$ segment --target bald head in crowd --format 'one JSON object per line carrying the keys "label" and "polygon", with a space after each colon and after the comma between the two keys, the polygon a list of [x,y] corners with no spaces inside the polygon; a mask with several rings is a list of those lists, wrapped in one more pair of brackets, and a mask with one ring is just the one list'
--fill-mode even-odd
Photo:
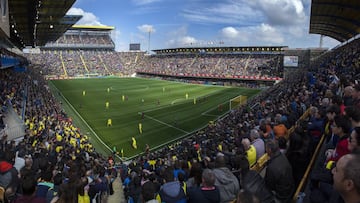
{"label": "bald head in crowd", "polygon": [[360,198],[360,154],[347,154],[340,158],[337,163],[335,168],[332,169],[333,177],[334,181],[333,185],[335,190],[339,192],[343,199],[345,203],[355,203],[359,202]]}

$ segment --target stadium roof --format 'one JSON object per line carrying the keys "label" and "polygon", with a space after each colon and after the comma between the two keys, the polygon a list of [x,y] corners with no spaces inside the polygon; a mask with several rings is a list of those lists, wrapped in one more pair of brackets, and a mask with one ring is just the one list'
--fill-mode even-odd
{"label": "stadium roof", "polygon": [[354,37],[360,33],[360,0],[312,0],[311,9],[310,23],[310,27],[309,32],[315,34],[319,34],[327,36],[335,39],[342,42],[346,41]]}
{"label": "stadium roof", "polygon": [[68,10],[69,10],[76,0],[9,0],[10,39],[17,47],[22,48],[26,46],[42,46],[50,41],[54,41],[62,35],[66,30],[77,22],[82,16],[76,15],[65,15]]}
{"label": "stadium roof", "polygon": [[110,31],[115,29],[115,27],[111,26],[100,26],[84,25],[74,25],[69,29],[74,30],[82,30],[99,31]]}

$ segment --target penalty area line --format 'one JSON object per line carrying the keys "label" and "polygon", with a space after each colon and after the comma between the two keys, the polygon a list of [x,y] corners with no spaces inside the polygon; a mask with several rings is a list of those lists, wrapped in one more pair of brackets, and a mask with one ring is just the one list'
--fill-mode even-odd
{"label": "penalty area line", "polygon": [[[174,129],[178,130],[187,134],[190,133],[184,130],[169,124],[159,120],[150,116],[146,115],[143,115],[146,117],[150,119],[160,123]],[[141,115],[141,112],[139,112],[137,113]]]}

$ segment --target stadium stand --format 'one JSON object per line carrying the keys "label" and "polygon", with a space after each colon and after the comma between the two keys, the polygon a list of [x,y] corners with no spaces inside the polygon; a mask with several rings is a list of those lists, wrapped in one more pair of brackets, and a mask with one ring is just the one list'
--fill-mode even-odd
{"label": "stadium stand", "polygon": [[[76,202],[80,199],[90,199],[85,202],[124,202],[129,199],[138,200],[147,197],[142,188],[145,182],[154,183],[145,185],[153,198],[163,184],[175,186],[183,195],[194,192],[199,196],[203,191],[193,189],[204,181],[204,185],[216,187],[206,188],[223,199],[231,184],[243,187],[243,176],[240,163],[247,162],[249,157],[243,145],[243,138],[251,139],[251,145],[255,145],[255,138],[250,136],[250,132],[257,132],[259,137],[265,142],[274,141],[270,151],[275,152],[283,140],[289,143],[287,149],[275,154],[268,151],[270,147],[261,146],[266,153],[257,159],[251,170],[266,174],[253,179],[254,185],[253,192],[263,185],[269,188],[276,186],[274,197],[283,201],[290,201],[289,197],[284,197],[280,188],[284,187],[281,177],[270,177],[266,165],[281,156],[283,163],[290,166],[294,184],[292,200],[297,201],[300,196],[302,201],[319,202],[341,199],[350,203],[349,196],[338,188],[333,188],[331,170],[333,161],[340,159],[338,151],[350,145],[350,149],[341,154],[356,153],[360,148],[359,128],[360,118],[360,86],[359,81],[360,67],[360,40],[356,39],[346,42],[359,31],[359,18],[352,12],[339,12],[339,8],[359,11],[359,3],[355,1],[328,3],[318,0],[314,0],[310,25],[310,32],[324,34],[346,43],[322,55],[311,62],[309,69],[300,69],[250,100],[247,106],[230,111],[225,117],[185,138],[158,150],[145,153],[127,163],[121,162],[115,163],[114,157],[100,154],[94,150],[89,138],[75,126],[47,87],[46,79],[82,76],[130,75],[137,72],[145,72],[145,67],[150,68],[152,74],[171,76],[188,74],[192,77],[198,75],[202,77],[236,76],[259,77],[281,77],[271,69],[258,70],[259,66],[281,67],[278,55],[265,56],[261,55],[222,54],[186,55],[182,54],[147,56],[140,52],[129,52],[117,53],[110,48],[104,50],[102,45],[111,46],[112,42],[107,36],[101,35],[97,37],[69,34],[59,37],[68,29],[67,25],[56,31],[45,29],[46,23],[39,33],[39,38],[24,38],[23,42],[16,38],[2,35],[18,46],[29,45],[44,45],[50,41],[58,40],[50,45],[55,49],[48,48],[39,53],[24,55],[33,63],[28,66],[26,58],[11,51],[10,47],[3,48],[1,52],[0,88],[1,112],[4,117],[4,124],[10,123],[10,117],[15,114],[18,118],[11,121],[21,126],[25,125],[24,136],[20,139],[10,131],[2,131],[0,143],[0,187],[4,189],[5,196],[0,195],[7,203],[27,195],[18,188],[24,188],[30,177],[38,179],[36,197],[40,199],[55,197],[60,202]],[[29,23],[23,19],[35,14],[16,16],[18,9],[33,5],[16,0],[9,2],[10,13],[14,14],[19,27]],[[45,16],[52,12],[65,13],[75,1],[66,1],[62,6],[53,1],[44,1],[50,9],[45,12]],[[67,48],[63,49],[64,43],[82,47],[90,42],[101,49],[94,51],[91,47],[78,51]],[[233,174],[237,179],[219,184],[219,179],[224,178],[219,171]],[[284,134],[277,134],[278,130],[275,126],[283,124],[282,128],[290,129]],[[18,29],[21,36],[31,34],[32,29]],[[334,16],[345,24],[335,24],[331,20]],[[170,198],[161,189],[160,198]],[[200,177],[205,170],[208,179]],[[350,122],[355,130],[350,132]],[[123,187],[125,197],[120,196]],[[280,170],[289,170],[279,166]],[[213,74],[220,70],[221,74]],[[345,26],[350,32],[344,31]],[[351,94],[346,93],[350,88]]]}

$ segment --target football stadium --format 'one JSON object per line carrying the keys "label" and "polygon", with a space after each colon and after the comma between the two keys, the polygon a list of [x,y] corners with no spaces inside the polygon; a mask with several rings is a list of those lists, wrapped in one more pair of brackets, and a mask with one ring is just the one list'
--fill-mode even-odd
{"label": "football stadium", "polygon": [[[312,0],[308,33],[320,35],[320,46],[314,43],[314,48],[294,48],[287,45],[239,46],[220,44],[195,44],[150,50],[150,30],[148,34],[148,50],[140,49],[144,44],[130,42],[128,51],[117,51],[114,37],[115,27],[102,25],[82,25],[77,23],[84,16],[67,14],[77,0],[1,0],[0,5],[1,11],[0,34],[1,56],[0,67],[1,108],[0,131],[0,203],[39,202],[66,202],[93,203],[118,202],[141,203],[189,203],[198,202],[241,203],[263,202],[267,203],[290,202],[304,203],[333,202],[357,203],[360,199],[360,34],[360,2],[355,0]],[[331,49],[322,47],[323,36],[334,39],[340,43]]]}

